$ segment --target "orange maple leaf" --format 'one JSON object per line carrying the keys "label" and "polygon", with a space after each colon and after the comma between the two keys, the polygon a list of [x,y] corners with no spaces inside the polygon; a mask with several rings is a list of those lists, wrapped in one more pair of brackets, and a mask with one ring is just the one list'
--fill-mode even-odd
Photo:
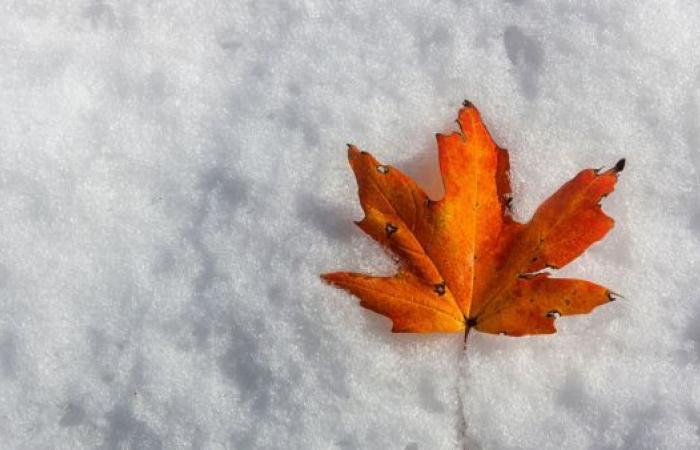
{"label": "orange maple leaf", "polygon": [[614,221],[602,211],[599,201],[613,190],[619,173],[624,167],[624,158],[608,171],[583,170],[542,204],[528,223],[520,224],[510,217],[511,194],[508,151],[495,145],[475,106],[466,101],[458,116],[459,132],[437,136],[439,161],[446,195],[439,201],[431,200],[415,182],[394,167],[381,164],[371,155],[349,144],[349,160],[358,182],[359,195],[365,218],[356,225],[398,257],[400,261],[398,273],[390,278],[345,272],[322,274],[324,280],[359,297],[363,306],[392,319],[394,332],[465,332],[465,338],[472,327],[481,332],[514,336],[555,333],[554,320],[560,315],[582,314],[614,299],[613,293],[604,287],[584,280],[553,278],[542,269],[563,267],[604,236],[613,226]]}

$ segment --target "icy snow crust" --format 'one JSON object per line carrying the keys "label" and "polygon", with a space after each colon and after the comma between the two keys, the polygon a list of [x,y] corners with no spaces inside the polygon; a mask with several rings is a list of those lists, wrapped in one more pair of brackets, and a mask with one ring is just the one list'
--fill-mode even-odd
{"label": "icy snow crust", "polygon": [[[700,448],[700,295],[697,287],[700,249],[700,4],[694,1],[624,2],[513,1],[505,2],[333,2],[85,1],[5,2],[0,17],[0,340],[0,447],[8,449],[62,448],[205,449],[233,448],[368,449],[505,449]],[[413,176],[436,198],[441,194],[433,133],[450,131],[464,97],[479,106],[498,143],[511,151],[517,217],[525,221],[545,197],[582,168],[610,165],[624,156],[628,162],[616,192],[603,203],[618,224],[606,239],[561,272],[603,283],[626,297],[587,316],[558,320],[559,334],[546,337],[513,338],[473,334],[463,361],[461,335],[391,335],[389,321],[359,307],[355,298],[322,284],[317,274],[331,269],[392,273],[393,261],[351,223],[362,217],[344,147],[349,141]],[[459,430],[458,389],[463,390],[467,432]]]}

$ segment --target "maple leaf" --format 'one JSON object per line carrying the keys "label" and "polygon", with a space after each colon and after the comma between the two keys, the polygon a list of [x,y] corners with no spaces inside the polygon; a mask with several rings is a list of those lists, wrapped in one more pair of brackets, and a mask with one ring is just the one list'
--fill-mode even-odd
{"label": "maple leaf", "polygon": [[464,332],[466,337],[471,327],[481,332],[514,336],[555,333],[554,320],[561,315],[583,314],[614,299],[613,293],[604,287],[584,280],[555,278],[542,269],[558,269],[572,261],[613,227],[613,220],[602,211],[599,201],[612,191],[625,163],[624,158],[608,171],[589,169],[582,171],[541,204],[529,222],[522,224],[512,220],[510,213],[511,194],[508,152],[495,144],[475,107],[466,100],[458,116],[459,132],[437,136],[439,159],[445,194],[440,201],[431,200],[415,182],[394,167],[381,164],[370,154],[349,144],[348,157],[357,180],[361,205],[366,217],[356,225],[397,256],[400,262],[398,273],[390,277],[377,277],[356,273],[338,272],[321,275],[324,280],[359,297],[363,306],[392,319],[394,332]]}

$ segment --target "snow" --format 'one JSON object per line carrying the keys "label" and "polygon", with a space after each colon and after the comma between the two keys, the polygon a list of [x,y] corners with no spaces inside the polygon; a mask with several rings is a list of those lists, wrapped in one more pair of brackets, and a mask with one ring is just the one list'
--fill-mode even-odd
{"label": "snow", "polygon": [[[10,449],[56,448],[213,449],[223,448],[386,449],[507,449],[700,448],[700,295],[697,288],[700,248],[700,5],[693,1],[585,2],[514,0],[501,2],[411,1],[398,2],[254,1],[26,1],[4,2],[0,7],[0,362],[0,447]],[[441,194],[433,133],[450,131],[464,97],[479,106],[498,143],[510,149],[517,217],[525,221],[543,199],[581,168],[607,166],[626,156],[627,166],[615,193],[603,203],[617,224],[607,238],[561,272],[605,284],[625,297],[586,316],[560,319],[556,336],[517,338],[472,334],[465,358],[460,335],[391,335],[389,321],[359,307],[355,298],[321,283],[317,274],[334,269],[391,274],[393,262],[351,223],[362,217],[345,153],[349,141],[413,176],[435,197]],[[462,393],[467,430],[461,430],[458,392]]]}

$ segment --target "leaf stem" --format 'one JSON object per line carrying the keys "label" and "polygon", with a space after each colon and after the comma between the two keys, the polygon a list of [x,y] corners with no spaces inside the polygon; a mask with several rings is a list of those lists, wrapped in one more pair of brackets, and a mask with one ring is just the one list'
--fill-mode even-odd
{"label": "leaf stem", "polygon": [[460,420],[458,426],[458,432],[462,446],[462,450],[468,450],[466,435],[467,433],[467,423],[464,408],[464,397],[463,386],[461,380],[461,376],[465,369],[467,361],[467,349],[468,337],[471,327],[467,325],[465,328],[462,356],[458,367],[457,382],[458,406]]}

